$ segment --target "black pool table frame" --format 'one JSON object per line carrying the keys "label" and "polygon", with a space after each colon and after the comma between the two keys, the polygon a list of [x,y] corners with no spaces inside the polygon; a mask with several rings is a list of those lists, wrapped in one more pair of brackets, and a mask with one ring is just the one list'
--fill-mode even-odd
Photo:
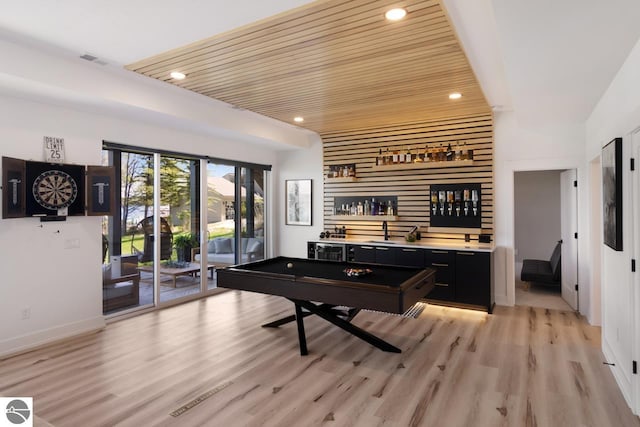
{"label": "black pool table frame", "polygon": [[[233,266],[218,270],[217,283],[219,287],[256,292],[285,297],[295,304],[295,314],[263,325],[263,327],[278,327],[284,324],[296,321],[301,355],[308,355],[304,325],[304,317],[314,314],[384,351],[400,353],[401,350],[376,336],[352,324],[351,321],[361,309],[367,309],[402,314],[431,291],[435,284],[435,270],[430,268],[426,269],[370,264],[347,263],[330,261],[278,257],[270,259]],[[361,268],[371,268],[374,276],[378,271],[403,277],[400,283],[376,284],[366,282],[368,278],[349,278],[344,275],[344,279],[340,280],[315,276],[307,276],[303,267],[312,263],[328,269]],[[290,262],[297,267],[291,270],[283,268],[283,272],[264,271],[263,268],[276,263],[284,265]],[[344,311],[336,307],[350,307]]]}

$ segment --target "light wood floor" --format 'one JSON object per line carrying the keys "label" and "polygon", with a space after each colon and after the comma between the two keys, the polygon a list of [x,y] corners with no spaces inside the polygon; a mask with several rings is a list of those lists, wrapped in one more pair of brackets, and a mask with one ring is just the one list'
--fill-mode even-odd
{"label": "light wood floor", "polygon": [[367,426],[640,426],[638,418],[632,415],[603,360],[600,348],[600,331],[571,312],[524,307],[496,307],[494,315],[429,305],[417,320],[364,311],[353,321],[403,349],[403,354],[385,353],[313,316],[306,319],[310,356],[300,357],[294,323],[276,330],[260,328],[261,323],[292,313],[292,304],[281,298],[234,291],[110,324],[101,332],[0,361],[0,396],[33,396],[38,425],[69,426]]}

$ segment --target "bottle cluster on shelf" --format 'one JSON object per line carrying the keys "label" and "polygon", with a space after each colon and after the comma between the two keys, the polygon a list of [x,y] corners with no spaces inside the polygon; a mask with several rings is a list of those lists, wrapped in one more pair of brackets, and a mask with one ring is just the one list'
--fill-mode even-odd
{"label": "bottle cluster on shelf", "polygon": [[334,207],[334,215],[366,216],[381,216],[385,215],[392,216],[397,215],[397,209],[392,199],[386,202],[382,201],[378,202],[375,198],[370,199],[372,200],[366,199],[363,201],[353,201],[349,203],[343,203]]}
{"label": "bottle cluster on shelf", "polygon": [[328,229],[327,230],[320,233],[320,238],[346,238],[347,236],[347,230],[345,226],[335,226],[333,231],[332,231]]}
{"label": "bottle cluster on shelf", "polygon": [[334,165],[330,166],[328,171],[327,178],[337,178],[356,177],[356,164],[345,164],[343,165]]}
{"label": "bottle cluster on shelf", "polygon": [[418,147],[405,147],[401,149],[395,148],[391,150],[388,148],[384,150],[380,148],[376,161],[376,166],[430,162],[452,161],[473,160],[473,150],[466,147],[466,141],[461,144],[458,140],[454,146],[449,142],[446,147],[442,143],[438,146],[429,147],[427,144],[424,148]]}

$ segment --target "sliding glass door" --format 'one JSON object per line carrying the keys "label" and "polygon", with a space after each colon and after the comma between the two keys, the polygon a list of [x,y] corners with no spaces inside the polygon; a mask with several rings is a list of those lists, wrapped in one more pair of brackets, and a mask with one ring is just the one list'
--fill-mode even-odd
{"label": "sliding glass door", "polygon": [[120,196],[116,201],[117,215],[104,217],[102,230],[103,248],[103,312],[109,314],[138,307],[150,306],[197,297],[216,287],[215,269],[239,263],[258,260],[265,258],[265,183],[268,167],[248,167],[231,162],[213,161],[170,153],[160,153],[121,146],[113,147],[106,144],[103,164],[114,166],[119,172],[114,183]]}

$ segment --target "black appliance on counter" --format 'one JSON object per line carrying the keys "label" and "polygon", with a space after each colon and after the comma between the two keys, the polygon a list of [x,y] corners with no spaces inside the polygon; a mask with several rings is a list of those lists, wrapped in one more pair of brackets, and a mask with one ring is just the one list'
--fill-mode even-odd
{"label": "black appliance on counter", "polygon": [[323,260],[340,261],[346,261],[347,258],[346,253],[346,245],[340,243],[318,242],[308,242],[308,258],[311,259]]}

